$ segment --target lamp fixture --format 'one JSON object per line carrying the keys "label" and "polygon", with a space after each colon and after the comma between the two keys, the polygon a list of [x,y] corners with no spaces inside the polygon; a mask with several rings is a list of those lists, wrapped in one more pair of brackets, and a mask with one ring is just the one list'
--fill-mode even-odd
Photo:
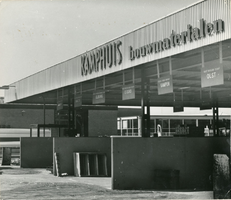
{"label": "lamp fixture", "polygon": [[4,85],[0,87],[0,89],[8,90],[10,87],[14,87],[16,86]]}

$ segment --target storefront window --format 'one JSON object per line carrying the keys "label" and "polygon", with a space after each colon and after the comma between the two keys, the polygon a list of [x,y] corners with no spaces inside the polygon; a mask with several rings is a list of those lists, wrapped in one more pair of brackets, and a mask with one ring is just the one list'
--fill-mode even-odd
{"label": "storefront window", "polygon": [[133,127],[136,129],[138,129],[138,119],[133,119]]}
{"label": "storefront window", "polygon": [[[156,137],[157,135],[157,126],[160,125],[161,127],[162,132],[162,136],[171,136],[177,134],[179,134],[179,128],[184,129],[186,129],[184,130],[191,135],[199,134],[196,136],[204,136],[206,130],[208,131],[207,136],[213,136],[213,123],[212,116],[189,117],[189,116],[186,117],[182,116],[182,118],[176,117],[170,117],[170,115],[168,119],[168,117],[158,118],[154,118],[154,117],[150,119],[150,136],[152,137]],[[135,118],[123,119],[118,119],[117,123],[118,133],[119,135],[126,136],[139,136],[139,123],[140,117],[139,119],[134,117]],[[219,136],[229,136],[231,127],[231,117],[229,116],[224,116],[226,117],[221,117],[220,116],[218,125],[219,131]]]}
{"label": "storefront window", "polygon": [[122,120],[122,133],[121,131],[122,135],[127,135],[127,120]]}
{"label": "storefront window", "polygon": [[128,135],[132,135],[133,131],[133,123],[131,122],[133,122],[131,118],[129,121],[128,119],[128,124],[127,131]]}
{"label": "storefront window", "polygon": [[133,127],[133,133],[134,135],[138,135],[138,119],[133,119],[133,125],[134,129]]}
{"label": "storefront window", "polygon": [[178,119],[170,119],[170,133],[171,135],[175,133],[175,131],[176,127],[181,126],[182,126],[182,120]]}
{"label": "storefront window", "polygon": [[122,135],[127,136],[138,136],[138,119],[136,118],[134,119],[123,119],[122,122]]}

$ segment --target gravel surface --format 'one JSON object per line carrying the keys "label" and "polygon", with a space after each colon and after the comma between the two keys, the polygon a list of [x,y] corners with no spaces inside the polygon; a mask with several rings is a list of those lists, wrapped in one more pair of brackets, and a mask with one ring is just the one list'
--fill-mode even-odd
{"label": "gravel surface", "polygon": [[108,199],[106,200],[115,199],[213,199],[213,191],[184,191],[179,192],[157,191],[119,190],[111,190],[111,178],[83,178],[71,176],[57,177],[52,174],[48,170],[44,169],[28,169],[16,167],[7,167],[0,167],[0,199],[6,200],[13,199],[74,199],[82,200],[91,199]]}

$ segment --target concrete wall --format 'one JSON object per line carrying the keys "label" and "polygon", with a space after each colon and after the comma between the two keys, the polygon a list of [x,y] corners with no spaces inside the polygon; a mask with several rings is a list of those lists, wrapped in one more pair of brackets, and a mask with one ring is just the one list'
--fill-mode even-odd
{"label": "concrete wall", "polygon": [[53,165],[53,147],[52,149],[53,143],[52,138],[21,138],[21,143],[20,147],[21,151],[20,155],[21,161],[21,167],[24,168],[44,168],[49,167]]}
{"label": "concrete wall", "polygon": [[[100,138],[97,137],[93,138],[84,137],[80,137],[78,138],[53,138],[53,147],[54,147],[53,151],[57,153],[59,158],[59,167],[60,173],[68,173],[68,175],[74,175],[74,167],[73,156],[73,152],[95,152],[106,153],[107,157],[107,162],[108,160],[107,167],[109,176],[111,176],[111,138],[104,137]],[[53,168],[55,173],[55,165]]]}
{"label": "concrete wall", "polygon": [[112,140],[112,189],[153,189],[154,181],[154,169],[172,170],[173,169],[180,170],[180,188],[185,189],[212,189],[212,183],[209,179],[209,176],[212,175],[213,158],[213,153],[224,153],[229,155],[228,137],[220,138],[126,138],[114,137]]}
{"label": "concrete wall", "polygon": [[89,137],[109,135],[117,135],[117,110],[89,110],[88,117],[88,135]]}

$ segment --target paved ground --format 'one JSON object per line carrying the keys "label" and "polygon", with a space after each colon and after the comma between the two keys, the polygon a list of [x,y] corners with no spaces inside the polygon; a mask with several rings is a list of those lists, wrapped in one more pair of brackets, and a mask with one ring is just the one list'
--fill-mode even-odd
{"label": "paved ground", "polygon": [[44,169],[25,169],[17,167],[7,166],[9,167],[0,167],[0,199],[34,199],[76,199],[80,200],[85,199],[128,199],[212,199],[213,195],[212,191],[199,192],[197,191],[181,191],[176,192],[158,191],[142,191],[128,190],[124,191],[112,190],[110,189],[111,185],[111,178],[83,178],[71,176],[61,177],[57,177],[52,174],[48,170]]}

